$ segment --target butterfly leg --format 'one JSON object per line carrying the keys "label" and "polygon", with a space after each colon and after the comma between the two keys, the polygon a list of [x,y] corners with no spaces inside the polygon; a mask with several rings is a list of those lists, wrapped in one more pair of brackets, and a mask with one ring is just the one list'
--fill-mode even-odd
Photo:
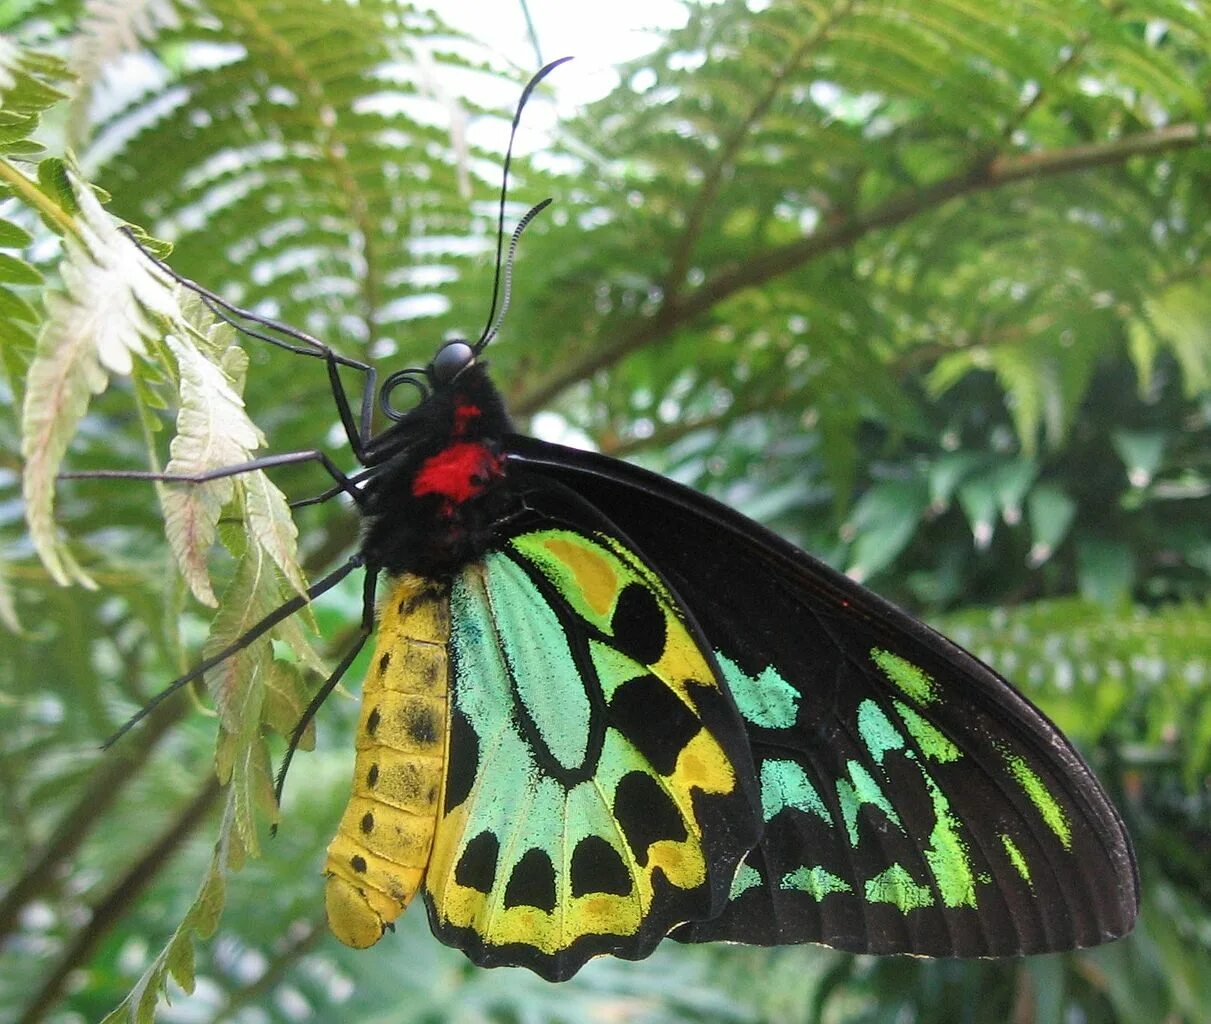
{"label": "butterfly leg", "polygon": [[102,746],[106,750],[168,697],[232,655],[247,647],[279,623],[334,587],[352,571],[363,564],[362,556],[356,554],[344,564],[310,587],[305,594],[297,594],[270,613],[226,647],[201,661],[191,670],[175,680],[153,697],[134,715],[123,724]]}
{"label": "butterfly leg", "polygon": [[277,775],[275,785],[275,797],[280,806],[286,775],[294,753],[307,727],[319,709],[334,689],[357,656],[374,629],[375,623],[375,598],[379,568],[367,566],[363,589],[363,614],[357,637],[328,678],[314,696],[300,717],[289,740],[288,746]]}
{"label": "butterfly leg", "polygon": [[[340,494],[345,493],[347,489],[344,482],[337,484],[318,494],[308,498],[291,501],[288,506],[292,511],[300,508],[323,503]],[[364,469],[358,472],[348,475],[346,482],[355,485],[360,483],[372,474],[373,469]]]}
{"label": "butterfly leg", "polygon": [[[377,371],[371,364],[341,356],[320,340],[286,323],[259,315],[228,302],[216,293],[179,274],[145,248],[127,227],[124,232],[146,257],[178,284],[199,296],[210,312],[239,332],[296,354],[323,359],[326,364],[334,401],[352,451],[359,462],[363,462],[367,445],[372,435],[372,416],[377,384]],[[339,373],[341,365],[363,374],[362,392],[356,417]],[[240,321],[256,324],[292,340],[298,344],[252,329]]]}
{"label": "butterfly leg", "polygon": [[342,472],[324,452],[312,449],[261,457],[247,462],[194,474],[181,474],[164,472],[131,470],[101,470],[60,473],[58,479],[110,479],[145,480],[172,483],[199,484],[255,471],[314,461],[318,461],[336,482],[335,486],[314,499],[305,499],[302,504],[315,504],[343,492],[348,494],[360,505],[364,499],[356,483],[360,477],[351,478]]}

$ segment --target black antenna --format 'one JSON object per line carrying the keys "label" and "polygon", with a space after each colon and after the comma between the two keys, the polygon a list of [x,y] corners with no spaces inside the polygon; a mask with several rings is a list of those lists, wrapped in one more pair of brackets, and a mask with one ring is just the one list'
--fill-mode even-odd
{"label": "black antenna", "polygon": [[555,68],[573,59],[570,55],[548,63],[533,76],[524,88],[518,103],[512,123],[509,141],[503,165],[502,182],[498,218],[498,232],[496,252],[496,266],[492,298],[484,329],[474,347],[477,352],[482,349],[492,335],[497,324],[496,309],[500,293],[502,256],[504,245],[504,224],[509,172],[511,160],[512,149],[522,113],[530,96],[539,83]]}
{"label": "black antenna", "polygon": [[498,314],[472,349],[477,355],[495,336],[506,315],[510,303],[513,267],[520,236],[532,220],[553,201],[549,197],[531,208],[520,220],[512,233],[507,256],[504,263],[504,281],[503,296]]}

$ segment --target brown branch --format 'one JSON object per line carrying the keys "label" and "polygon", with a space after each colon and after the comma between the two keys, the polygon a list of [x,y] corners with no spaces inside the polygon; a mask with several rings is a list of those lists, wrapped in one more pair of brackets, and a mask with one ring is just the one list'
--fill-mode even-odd
{"label": "brown branch", "polygon": [[188,705],[183,694],[158,708],[139,731],[110,751],[91,774],[89,783],[75,803],[63,816],[57,828],[36,859],[0,899],[0,943],[17,928],[22,908],[52,890],[58,881],[58,870],[77,850],[127,784],[135,778],[161,738],[181,717]]}
{"label": "brown branch", "polygon": [[38,1024],[61,997],[64,985],[71,973],[82,966],[104,937],[121,919],[138,896],[150,883],[175,851],[208,813],[222,789],[214,774],[207,781],[162,834],[93,909],[89,922],[72,940],[19,1019],[19,1024]]}
{"label": "brown branch", "polygon": [[727,173],[752,129],[768,111],[791,73],[798,68],[813,50],[826,39],[830,30],[853,9],[854,0],[846,0],[830,12],[801,43],[788,60],[770,76],[766,91],[759,97],[722,147],[715,161],[706,174],[688,215],[685,228],[672,255],[670,268],[664,283],[665,294],[672,297],[679,293],[684,282],[693,250],[701,234],[706,218]]}
{"label": "brown branch", "polygon": [[799,268],[824,255],[849,246],[875,230],[891,228],[958,198],[994,190],[1022,180],[1035,180],[1122,163],[1133,156],[1159,154],[1208,145],[1207,129],[1199,123],[1173,125],[1107,142],[1079,145],[1064,149],[997,157],[977,163],[967,170],[923,188],[895,196],[873,210],[846,219],[818,233],[753,256],[742,263],[711,278],[683,300],[665,302],[650,319],[637,322],[611,345],[600,345],[577,360],[567,363],[522,396],[516,406],[523,414],[544,406],[559,392],[637,350],[662,339],[737,292],[760,285]]}

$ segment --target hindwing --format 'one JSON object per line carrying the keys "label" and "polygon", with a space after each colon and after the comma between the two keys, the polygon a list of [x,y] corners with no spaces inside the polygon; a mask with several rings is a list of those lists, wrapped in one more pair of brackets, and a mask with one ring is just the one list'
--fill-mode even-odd
{"label": "hindwing", "polygon": [[645,957],[668,931],[682,922],[713,918],[724,909],[739,861],[758,839],[756,778],[742,722],[702,638],[662,579],[639,558],[624,538],[600,524],[576,529],[547,524],[520,530],[455,578],[451,588],[450,759],[425,893],[436,935],[484,965],[522,964],[553,980],[569,977],[591,956],[606,952],[632,959]]}
{"label": "hindwing", "polygon": [[1012,955],[1094,945],[1129,932],[1138,908],[1138,883],[1127,831],[1091,771],[1059,731],[1006,681],[953,643],[860,586],[724,506],[631,465],[517,436],[509,440],[510,472],[531,493],[574,492],[579,502],[607,512],[640,557],[660,574],[700,630],[743,716],[759,789],[762,834],[734,876],[728,903],[717,916],[690,918],[671,934],[682,941],[732,940],[763,944],[815,941],[854,951],[959,956]]}

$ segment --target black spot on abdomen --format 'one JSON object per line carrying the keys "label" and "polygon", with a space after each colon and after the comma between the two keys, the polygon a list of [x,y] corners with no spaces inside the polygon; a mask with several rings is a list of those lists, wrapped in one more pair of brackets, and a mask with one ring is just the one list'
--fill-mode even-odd
{"label": "black spot on abdomen", "polygon": [[421,748],[427,748],[436,743],[439,737],[438,723],[432,708],[421,706],[408,707],[401,723],[405,731],[414,744]]}
{"label": "black spot on abdomen", "polygon": [[601,893],[627,895],[632,891],[632,880],[620,855],[606,840],[596,835],[590,835],[580,840],[573,852],[570,868],[571,894],[577,898],[590,893]]}
{"label": "black spot on abdomen", "polygon": [[505,892],[504,905],[506,909],[517,906],[531,906],[549,913],[555,909],[555,883],[553,866],[549,855],[543,850],[531,847],[518,862],[511,873]]}
{"label": "black spot on abdomen", "polygon": [[633,771],[621,778],[616,791],[613,811],[636,860],[642,866],[647,866],[649,845],[660,840],[683,841],[687,836],[685,825],[670,796],[651,776],[643,772]]}
{"label": "black spot on abdomen", "polygon": [[667,625],[664,612],[657,600],[648,588],[640,584],[632,582],[624,587],[617,600],[611,622],[614,646],[640,663],[650,665],[658,661],[664,652],[667,636]]}

